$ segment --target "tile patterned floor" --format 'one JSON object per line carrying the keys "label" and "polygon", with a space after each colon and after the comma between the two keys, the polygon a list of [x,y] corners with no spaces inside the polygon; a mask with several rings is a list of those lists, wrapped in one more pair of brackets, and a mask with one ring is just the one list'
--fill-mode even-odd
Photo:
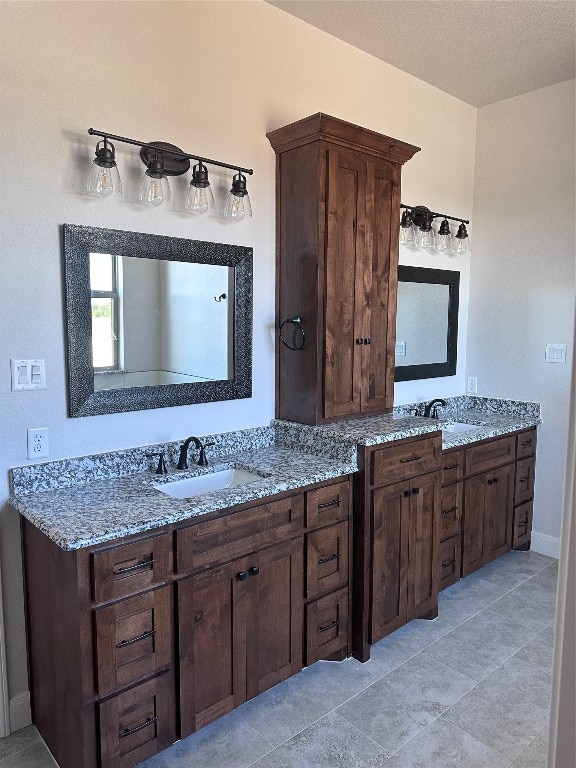
{"label": "tile patterned floor", "polygon": [[[440,594],[440,617],[432,622],[415,620],[373,647],[371,660],[363,665],[350,658],[342,663],[320,662],[141,765],[146,768],[546,768],[549,688],[551,673],[557,561],[534,552],[511,552]],[[53,768],[57,767],[33,726],[0,741],[0,768]]]}

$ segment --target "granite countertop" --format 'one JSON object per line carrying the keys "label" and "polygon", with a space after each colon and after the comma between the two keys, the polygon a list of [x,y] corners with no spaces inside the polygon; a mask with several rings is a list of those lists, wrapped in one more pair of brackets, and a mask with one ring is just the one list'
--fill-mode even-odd
{"label": "granite countertop", "polygon": [[[14,493],[10,500],[15,508],[63,549],[74,550],[190,519],[242,503],[255,502],[273,495],[357,472],[357,445],[371,446],[442,430],[442,446],[445,450],[533,427],[540,423],[540,410],[538,404],[460,396],[450,399],[439,420],[410,415],[418,403],[398,407],[394,413],[356,418],[318,426],[275,420],[270,426],[203,437],[204,442],[214,446],[208,450],[209,466],[180,471],[174,469],[179,448],[178,442],[23,466],[11,470]],[[151,486],[233,467],[245,469],[262,476],[261,480],[184,499],[168,496]],[[166,454],[171,471],[169,475],[157,475],[149,468],[155,466],[154,457],[160,450]],[[474,431],[448,432],[454,422],[475,425]]]}
{"label": "granite countertop", "polygon": [[[211,512],[225,509],[234,505],[264,499],[269,496],[345,475],[357,471],[356,461],[345,463],[315,455],[300,453],[288,448],[268,447],[255,451],[241,452],[211,459],[209,467],[194,467],[188,470],[175,471],[167,475],[158,475],[150,471],[119,477],[96,480],[87,483],[10,497],[11,503],[19,512],[65,550],[74,550],[189,519]],[[263,476],[261,481],[203,494],[190,499],[176,499],[153,488],[153,484],[161,484],[232,467],[245,469]]]}

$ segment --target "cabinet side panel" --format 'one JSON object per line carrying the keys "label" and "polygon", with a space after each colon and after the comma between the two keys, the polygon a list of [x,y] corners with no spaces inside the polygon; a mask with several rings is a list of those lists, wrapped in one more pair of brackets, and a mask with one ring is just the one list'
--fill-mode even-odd
{"label": "cabinet side panel", "polygon": [[[63,551],[27,520],[22,521],[25,576],[27,629],[33,721],[61,768],[77,768],[78,764],[89,768],[97,764],[94,742],[84,736],[84,720],[79,714],[82,710],[82,697],[81,630],[79,620],[77,560],[76,553]],[[70,729],[70,723],[77,723],[76,728]]]}
{"label": "cabinet side panel", "polygon": [[[277,309],[277,329],[284,320],[297,316],[301,317],[306,339],[303,349],[299,351],[290,350],[281,342],[277,341],[277,414],[279,418],[315,424],[319,417],[318,407],[321,379],[321,353],[318,348],[318,340],[323,337],[322,315],[318,297],[322,295],[320,287],[319,260],[324,244],[320,242],[322,230],[319,218],[319,190],[322,183],[319,147],[315,143],[282,153],[277,159]],[[291,346],[300,346],[302,336],[295,325],[286,322],[283,328],[283,337]]]}

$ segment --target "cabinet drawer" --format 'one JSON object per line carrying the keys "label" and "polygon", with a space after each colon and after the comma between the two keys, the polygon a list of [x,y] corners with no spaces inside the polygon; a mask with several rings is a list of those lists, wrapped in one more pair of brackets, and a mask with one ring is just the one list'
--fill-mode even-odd
{"label": "cabinet drawer", "polygon": [[517,435],[517,444],[516,457],[519,459],[534,455],[536,448],[536,429],[532,429],[521,433]]}
{"label": "cabinet drawer", "polygon": [[412,477],[438,469],[441,465],[442,456],[441,449],[441,437],[439,436],[420,438],[413,440],[405,440],[374,450],[371,455],[371,469],[370,478],[372,486],[380,486],[390,484],[399,480]]}
{"label": "cabinet drawer", "polygon": [[533,497],[534,489],[535,465],[535,457],[530,457],[517,462],[516,467],[515,484],[514,503],[519,504],[525,502]]}
{"label": "cabinet drawer", "polygon": [[301,531],[303,527],[303,494],[263,504],[176,531],[176,567],[178,573],[219,564],[275,543],[283,541],[288,537]]}
{"label": "cabinet drawer", "polygon": [[348,522],[343,522],[306,534],[306,560],[307,564],[306,583],[306,597],[312,597],[345,585],[348,581]]}
{"label": "cabinet drawer", "polygon": [[452,483],[462,478],[464,474],[464,449],[442,452],[442,484],[444,485]]}
{"label": "cabinet drawer", "polygon": [[461,529],[463,490],[462,482],[458,482],[442,488],[441,493],[441,542],[457,534],[460,535]]}
{"label": "cabinet drawer", "polygon": [[154,755],[171,744],[175,738],[175,727],[172,701],[174,697],[174,693],[171,675],[167,673],[98,704],[100,719],[101,768],[129,768]]}
{"label": "cabinet drawer", "polygon": [[348,588],[344,588],[310,603],[306,607],[306,664],[309,665],[321,659],[325,658],[347,646],[348,642]]}
{"label": "cabinet drawer", "polygon": [[98,603],[120,598],[142,591],[166,580],[170,569],[170,557],[169,538],[165,534],[118,546],[92,552],[92,588],[94,601]]}
{"label": "cabinet drawer", "polygon": [[120,687],[126,686],[153,674],[171,663],[172,640],[171,589],[166,586],[121,601],[94,611],[94,616],[96,635],[96,668],[97,690],[100,695],[105,695]]}
{"label": "cabinet drawer", "polygon": [[306,492],[306,527],[311,528],[334,522],[348,517],[349,507],[349,482],[347,481],[325,486]]}
{"label": "cabinet drawer", "polygon": [[456,535],[442,542],[440,546],[440,591],[460,580],[461,562],[461,539],[460,535]]}
{"label": "cabinet drawer", "polygon": [[514,435],[501,438],[497,438],[478,445],[473,446],[466,449],[466,475],[476,474],[499,466],[514,461],[515,457],[515,445],[516,439]]}
{"label": "cabinet drawer", "polygon": [[515,508],[514,513],[514,520],[513,533],[512,548],[516,548],[524,545],[530,542],[531,538],[531,534],[533,511],[533,502],[529,501]]}

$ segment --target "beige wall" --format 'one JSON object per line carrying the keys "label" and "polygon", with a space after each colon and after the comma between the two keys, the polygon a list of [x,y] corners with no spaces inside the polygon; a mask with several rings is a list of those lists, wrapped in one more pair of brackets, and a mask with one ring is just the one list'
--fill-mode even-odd
{"label": "beige wall", "polygon": [[[0,538],[10,699],[15,707],[27,684],[17,515],[5,503],[8,496],[7,467],[26,463],[26,427],[49,426],[52,458],[83,454],[268,423],[274,408],[274,222],[275,158],[265,133],[320,110],[423,147],[404,169],[404,197],[407,201],[469,217],[472,209],[476,115],[475,109],[261,2],[82,2],[2,2],[0,8],[2,92],[0,173],[10,182],[10,196],[3,187],[0,364]],[[67,419],[66,408],[59,225],[66,222],[248,245],[254,247],[254,396],[248,400],[79,419]],[[143,168],[134,149],[117,146],[125,194],[123,199],[97,200],[83,193],[84,178],[96,144],[87,134],[88,126],[144,140],[166,140],[191,151],[255,168],[249,183],[255,218],[234,226],[215,218],[190,217],[181,211],[186,181],[175,180],[172,205],[153,211],[134,202]],[[48,387],[46,391],[10,393],[9,357],[45,357]],[[452,394],[453,382],[419,384],[420,395]],[[221,202],[230,176],[210,171],[216,195]],[[467,302],[467,275],[463,280],[463,301]],[[22,723],[24,703],[13,720]]]}
{"label": "beige wall", "polygon": [[[575,283],[575,189],[574,80],[481,108],[478,113],[474,207],[474,249],[471,264],[467,373],[478,377],[478,394],[541,402],[543,424],[539,430],[534,515],[534,545],[541,551],[558,556],[569,422],[574,326]],[[568,364],[545,363],[545,344],[562,343],[568,344]]]}

